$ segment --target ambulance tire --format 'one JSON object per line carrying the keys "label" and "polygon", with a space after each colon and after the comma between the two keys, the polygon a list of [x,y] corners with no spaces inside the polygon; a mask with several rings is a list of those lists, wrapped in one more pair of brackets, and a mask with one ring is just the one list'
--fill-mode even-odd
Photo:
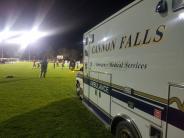
{"label": "ambulance tire", "polygon": [[115,133],[116,138],[139,138],[138,134],[133,126],[129,123],[125,121],[122,121],[117,125],[116,130],[116,135]]}

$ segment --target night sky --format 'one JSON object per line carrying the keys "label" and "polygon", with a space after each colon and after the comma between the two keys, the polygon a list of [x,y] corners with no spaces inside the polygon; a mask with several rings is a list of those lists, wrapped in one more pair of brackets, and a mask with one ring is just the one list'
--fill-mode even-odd
{"label": "night sky", "polygon": [[57,50],[63,48],[73,48],[81,50],[82,48],[82,40],[83,34],[88,30],[102,21],[111,15],[116,12],[132,0],[0,0],[0,30],[3,30],[7,25],[11,26],[11,30],[30,30],[35,25],[39,25],[39,30],[46,31],[51,31],[53,34],[41,40],[40,45],[45,45],[45,48],[51,48]]}

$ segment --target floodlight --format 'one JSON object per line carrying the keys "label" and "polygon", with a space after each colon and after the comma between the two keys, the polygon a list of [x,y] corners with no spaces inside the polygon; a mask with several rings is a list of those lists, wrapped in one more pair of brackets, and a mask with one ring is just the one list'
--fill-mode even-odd
{"label": "floodlight", "polygon": [[[20,47],[27,48],[25,47],[31,43],[34,43],[36,41],[40,38],[45,36],[48,34],[45,32],[40,32],[36,30],[36,28],[31,31],[29,33],[28,31],[14,32],[9,32],[9,33],[6,38],[7,38],[5,42],[5,43],[12,44],[18,44],[22,46]],[[11,37],[14,36],[13,38]]]}

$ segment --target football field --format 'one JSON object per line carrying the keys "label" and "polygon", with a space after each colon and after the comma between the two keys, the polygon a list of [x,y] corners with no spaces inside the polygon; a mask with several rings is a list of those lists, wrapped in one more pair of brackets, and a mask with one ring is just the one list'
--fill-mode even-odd
{"label": "football field", "polygon": [[51,62],[48,67],[48,71],[45,79],[39,79],[39,68],[32,69],[32,63],[26,62],[19,62],[12,64],[0,64],[0,138],[58,138],[66,137],[71,138],[109,138],[113,136],[110,133],[100,121],[90,112],[86,109],[80,100],[76,97],[75,88],[75,73],[65,68],[62,71],[61,67],[53,68],[53,64]]}

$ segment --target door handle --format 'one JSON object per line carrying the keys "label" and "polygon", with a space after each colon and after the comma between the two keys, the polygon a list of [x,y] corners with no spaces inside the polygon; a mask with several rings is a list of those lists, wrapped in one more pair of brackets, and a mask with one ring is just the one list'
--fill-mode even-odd
{"label": "door handle", "polygon": [[95,89],[95,94],[97,97],[97,89]]}
{"label": "door handle", "polygon": [[101,98],[101,92],[99,92],[99,98]]}

